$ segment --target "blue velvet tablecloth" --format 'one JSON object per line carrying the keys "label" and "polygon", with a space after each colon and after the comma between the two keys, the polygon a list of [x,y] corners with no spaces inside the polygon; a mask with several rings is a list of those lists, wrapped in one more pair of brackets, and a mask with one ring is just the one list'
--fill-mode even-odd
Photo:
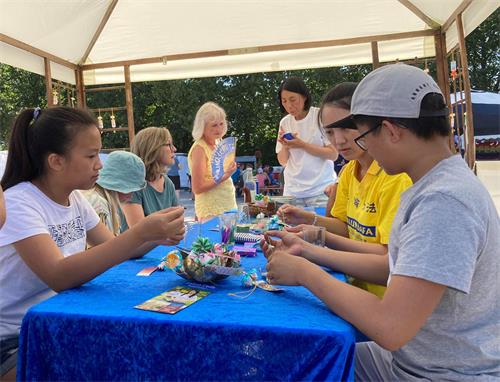
{"label": "blue velvet tablecloth", "polygon": [[[95,279],[78,288],[63,292],[29,310],[23,321],[21,332],[18,365],[18,380],[83,381],[247,381],[352,380],[355,334],[353,327],[327,309],[321,301],[303,287],[286,287],[284,293],[271,293],[258,289],[247,299],[231,297],[228,293],[244,291],[239,277],[233,276],[219,282],[208,296],[174,315],[138,310],[133,307],[176,286],[189,284],[169,270],[162,272],[158,271],[147,277],[136,276],[137,272],[146,267],[156,265],[169,249],[160,246],[141,259],[128,261],[111,269]],[[260,252],[256,258],[242,258],[242,265],[247,269],[265,267],[265,258]],[[215,227],[216,221],[204,223],[203,234],[217,241],[218,234],[207,229]],[[335,274],[337,278],[344,280],[343,275]]]}

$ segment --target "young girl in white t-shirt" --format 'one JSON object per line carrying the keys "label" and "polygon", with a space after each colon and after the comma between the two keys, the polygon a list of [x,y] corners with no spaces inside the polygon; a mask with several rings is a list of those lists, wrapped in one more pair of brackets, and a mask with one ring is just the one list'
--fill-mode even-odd
{"label": "young girl in white t-shirt", "polygon": [[[96,213],[78,190],[93,188],[102,167],[98,154],[101,148],[101,137],[95,118],[86,111],[64,107],[56,107],[48,109],[28,109],[20,113],[13,126],[5,172],[0,184],[4,189],[7,218],[4,226],[0,231],[0,283],[2,290],[0,294],[0,335],[2,358],[2,380],[15,376],[15,349],[23,316],[31,306],[44,300],[60,291],[82,285],[117,264],[134,257],[141,256],[159,243],[172,244],[179,242],[184,234],[183,207],[165,209],[144,219],[117,238],[101,223]],[[93,247],[85,251],[87,243]]]}

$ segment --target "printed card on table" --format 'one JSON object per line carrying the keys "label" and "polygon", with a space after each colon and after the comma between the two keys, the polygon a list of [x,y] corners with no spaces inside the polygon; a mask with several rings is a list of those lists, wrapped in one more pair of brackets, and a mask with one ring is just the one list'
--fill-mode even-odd
{"label": "printed card on table", "polygon": [[231,162],[235,161],[236,149],[236,144],[237,138],[233,137],[227,137],[219,142],[216,147],[212,155],[212,161],[211,166],[213,179],[218,183],[223,176],[226,168],[228,168]]}
{"label": "printed card on table", "polygon": [[143,310],[153,311],[161,313],[175,314],[203,298],[207,296],[210,292],[203,290],[182,286],[178,286],[138,305],[134,307]]}

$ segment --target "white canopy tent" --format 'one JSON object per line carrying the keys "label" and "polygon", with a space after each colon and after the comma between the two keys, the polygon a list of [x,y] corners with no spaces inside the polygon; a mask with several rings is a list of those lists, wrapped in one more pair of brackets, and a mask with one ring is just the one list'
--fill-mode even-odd
{"label": "white canopy tent", "polygon": [[446,32],[445,45],[447,51],[458,45],[459,35],[455,26],[457,14],[461,13],[465,36],[473,30],[500,5],[499,0],[249,0],[243,1],[225,0],[67,0],[0,0],[0,62],[45,75],[44,57],[49,58],[52,78],[75,84],[75,69],[83,68],[84,85],[116,83],[124,82],[123,66],[130,63],[130,81],[176,79],[283,70],[372,63],[373,59],[372,42],[378,41],[378,61],[383,62],[436,56],[434,34]]}
{"label": "white canopy tent", "polygon": [[[431,57],[436,57],[438,83],[449,101],[447,53],[459,46],[464,88],[468,110],[472,110],[466,56],[465,37],[500,6],[499,0],[141,0],[0,0],[0,62],[45,75],[48,105],[52,106],[52,78],[76,85],[78,105],[85,106],[85,86],[124,82],[128,127],[114,130],[128,130],[130,141],[134,135],[134,125],[131,82],[189,78],[371,63],[376,67],[382,62]],[[467,148],[466,158],[472,169],[475,159],[474,144]],[[468,137],[473,141],[472,113],[467,113]],[[100,90],[109,90],[117,87],[109,87]]]}

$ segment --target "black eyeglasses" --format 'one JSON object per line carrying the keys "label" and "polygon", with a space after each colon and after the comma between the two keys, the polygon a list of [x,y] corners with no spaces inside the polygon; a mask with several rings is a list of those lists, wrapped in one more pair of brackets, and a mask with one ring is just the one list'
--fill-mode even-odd
{"label": "black eyeglasses", "polygon": [[354,140],[355,144],[359,147],[364,151],[366,151],[367,150],[365,141],[365,137],[370,133],[382,126],[383,125],[379,124],[360,135],[356,138]]}
{"label": "black eyeglasses", "polygon": [[165,143],[164,146],[168,146],[171,151],[172,151],[176,148],[175,147],[172,142],[168,142],[170,143]]}

